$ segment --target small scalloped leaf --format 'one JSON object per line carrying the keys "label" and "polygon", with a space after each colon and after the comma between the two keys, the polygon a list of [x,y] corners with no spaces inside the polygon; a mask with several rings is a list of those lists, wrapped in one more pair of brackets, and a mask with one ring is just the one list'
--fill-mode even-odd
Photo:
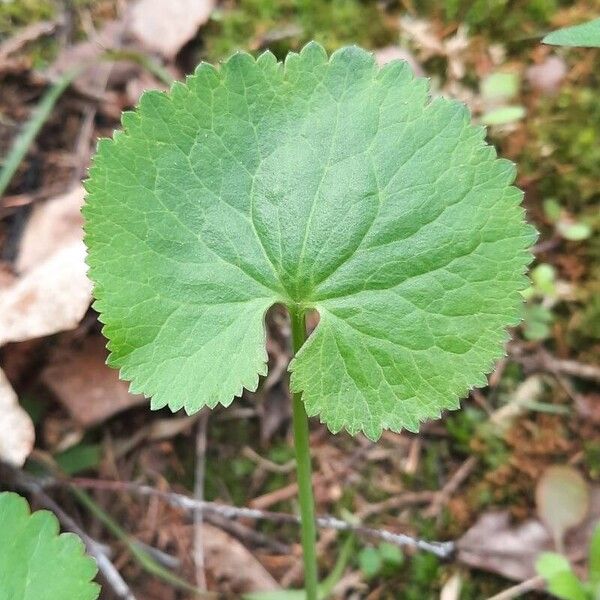
{"label": "small scalloped leaf", "polygon": [[194,412],[205,406],[227,405],[245,389],[254,390],[266,369],[264,314],[275,303],[320,313],[320,323],[291,365],[291,388],[302,393],[309,415],[317,415],[333,431],[363,432],[375,440],[384,429],[417,431],[420,423],[459,406],[459,399],[474,385],[486,385],[485,375],[503,353],[507,327],[519,321],[521,297],[535,231],[523,221],[522,193],[512,186],[516,169],[485,143],[485,129],[471,124],[468,108],[456,101],[429,97],[427,80],[414,78],[407,63],[394,61],[379,69],[370,53],[356,47],[341,48],[329,57],[321,46],[311,42],[299,53],[290,53],[282,65],[268,52],[256,59],[239,52],[217,69],[205,63],[168,93],[146,92],[134,114],[123,117],[124,132],[100,144],[91,169],[84,212],[91,278],[95,283],[96,306],[109,341],[110,361],[136,391],[152,397],[152,407]]}
{"label": "small scalloped leaf", "polygon": [[76,534],[68,533],[59,534],[59,525],[57,519],[51,512],[43,510],[31,513],[26,500],[15,493],[3,492],[0,496],[0,600],[95,600],[99,596],[100,586],[92,581],[97,573],[95,561],[86,555],[83,543]]}

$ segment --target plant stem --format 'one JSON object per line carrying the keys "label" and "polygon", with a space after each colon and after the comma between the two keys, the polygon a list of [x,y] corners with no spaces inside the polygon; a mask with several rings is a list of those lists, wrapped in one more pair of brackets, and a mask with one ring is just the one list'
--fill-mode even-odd
{"label": "plant stem", "polygon": [[[301,523],[301,536],[303,551],[304,572],[306,600],[317,600],[318,594],[318,578],[316,548],[316,530],[314,501],[312,487],[311,464],[309,441],[309,430],[308,419],[300,393],[293,393],[293,417],[294,441],[296,457]],[[290,311],[294,356],[299,351],[306,339],[305,314],[299,309]]]}

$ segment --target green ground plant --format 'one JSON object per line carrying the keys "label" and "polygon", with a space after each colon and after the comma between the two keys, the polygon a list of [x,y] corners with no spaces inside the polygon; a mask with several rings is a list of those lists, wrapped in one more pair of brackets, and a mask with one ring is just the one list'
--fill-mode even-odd
{"label": "green ground plant", "polygon": [[2,534],[2,544],[0,544],[0,600],[39,599],[57,600],[62,599],[85,600],[94,600],[99,596],[100,587],[92,581],[96,574],[97,570],[94,560],[85,555],[83,543],[76,535],[69,533],[58,535],[59,524],[55,516],[48,511],[38,511],[30,514],[28,503],[17,494],[5,492],[0,494],[0,530]]}
{"label": "green ground plant", "polygon": [[548,591],[558,598],[565,600],[597,600],[600,596],[600,526],[596,526],[590,542],[588,557],[588,580],[583,580],[576,575],[568,559],[562,554],[551,552],[542,553],[536,562],[536,569],[546,582]]}

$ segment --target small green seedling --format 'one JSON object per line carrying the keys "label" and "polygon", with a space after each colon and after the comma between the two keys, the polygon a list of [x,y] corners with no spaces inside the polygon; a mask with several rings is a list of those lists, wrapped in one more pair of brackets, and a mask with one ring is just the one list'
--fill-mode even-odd
{"label": "small green seedling", "polygon": [[97,570],[94,560],[85,555],[83,543],[76,535],[69,533],[58,535],[59,527],[58,521],[52,513],[43,510],[31,513],[26,500],[13,493],[5,492],[0,494],[0,530],[2,534],[2,542],[0,546],[0,600],[34,599],[55,600],[96,600],[101,589],[93,581]]}
{"label": "small green seedling", "polygon": [[589,238],[592,233],[592,229],[589,224],[582,221],[578,221],[564,211],[556,199],[550,198],[545,200],[543,205],[546,218],[554,225],[557,233],[563,238],[570,241],[581,241]]}
{"label": "small green seedling", "polygon": [[[184,83],[176,82],[168,93],[145,92],[136,111],[123,114],[123,131],[99,143],[87,185],[85,212],[89,270],[110,353],[109,364],[118,368],[133,390],[151,397],[151,406],[194,413],[205,406],[228,405],[246,389],[254,391],[267,369],[264,314],[274,303],[287,307],[290,315],[294,355],[290,368],[307,599],[317,598],[317,565],[307,416],[318,416],[334,434],[344,429],[377,440],[384,429],[417,431],[421,423],[457,406],[471,387],[483,385],[507,338],[506,327],[517,324],[535,230],[524,222],[520,191],[512,186],[516,168],[485,144],[485,128],[472,126],[467,108],[456,101],[429,97],[427,80],[414,78],[406,62],[394,61],[379,69],[372,55],[357,47],[342,48],[328,57],[321,46],[311,42],[299,53],[290,53],[282,65],[269,51],[257,58],[238,52],[218,69],[203,63]],[[307,341],[304,317],[315,310],[320,322]]]}
{"label": "small green seedling", "polygon": [[392,573],[402,566],[404,562],[404,555],[398,546],[384,542],[375,547],[369,546],[362,548],[358,555],[358,560],[359,566],[362,572],[368,580],[381,575],[388,575]]}
{"label": "small green seedling", "polygon": [[573,570],[567,558],[561,554],[549,552],[541,554],[536,563],[536,569],[538,573],[546,582],[548,591],[555,596],[563,600],[600,600],[600,525],[597,525],[592,535],[589,548],[588,563],[588,581],[581,581]]}

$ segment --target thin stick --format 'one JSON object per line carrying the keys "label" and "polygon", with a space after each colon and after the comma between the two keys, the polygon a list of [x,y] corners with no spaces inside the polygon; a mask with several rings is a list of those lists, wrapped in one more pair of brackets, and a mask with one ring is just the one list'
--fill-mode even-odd
{"label": "thin stick", "polygon": [[[152,487],[131,482],[112,481],[78,478],[68,480],[52,479],[43,480],[45,485],[72,485],[88,489],[95,489],[119,492],[125,491],[143,497],[153,496],[158,497],[175,507],[191,512],[199,510],[216,514],[228,519],[243,518],[255,520],[265,520],[281,523],[288,523],[299,524],[301,519],[295,515],[285,513],[266,511],[253,508],[230,506],[208,501],[198,501],[186,495],[173,492],[163,492]],[[449,558],[455,552],[455,542],[451,541],[444,542],[423,540],[405,534],[401,534],[350,523],[331,516],[319,516],[314,521],[320,528],[351,532],[368,537],[387,541],[399,546],[412,548],[429,552],[443,559]]]}
{"label": "thin stick", "polygon": [[[194,492],[194,498],[201,501],[204,499],[205,461],[207,437],[208,412],[204,412],[200,417],[197,424],[196,439],[196,458]],[[205,590],[206,586],[203,532],[203,515],[201,510],[194,511],[194,541],[193,556],[195,568],[196,582],[198,588]]]}
{"label": "thin stick", "polygon": [[126,546],[129,552],[141,566],[146,571],[175,587],[193,593],[196,597],[211,599],[215,597],[214,594],[200,590],[163,567],[133,539],[97,504],[92,499],[87,493],[75,486],[70,485],[68,488],[74,496],[96,519],[103,524],[106,529]]}
{"label": "thin stick", "polygon": [[430,506],[422,513],[425,518],[438,516],[440,511],[455,493],[462,484],[471,474],[478,464],[478,457],[472,456],[463,462],[463,463],[451,477],[439,492],[435,496]]}
{"label": "thin stick", "polygon": [[541,588],[544,580],[539,576],[535,576],[503,591],[487,599],[490,600],[512,600],[519,597],[523,594],[529,591],[536,590]]}
{"label": "thin stick", "polygon": [[[316,532],[314,500],[312,486],[312,473],[310,452],[308,419],[300,393],[293,393],[292,406],[294,441],[297,469],[298,494],[301,518],[301,536],[303,552],[305,590],[307,600],[317,600],[318,590],[318,574],[316,550]],[[306,340],[306,327],[304,313],[300,310],[290,311],[292,335],[292,344],[295,356]]]}

